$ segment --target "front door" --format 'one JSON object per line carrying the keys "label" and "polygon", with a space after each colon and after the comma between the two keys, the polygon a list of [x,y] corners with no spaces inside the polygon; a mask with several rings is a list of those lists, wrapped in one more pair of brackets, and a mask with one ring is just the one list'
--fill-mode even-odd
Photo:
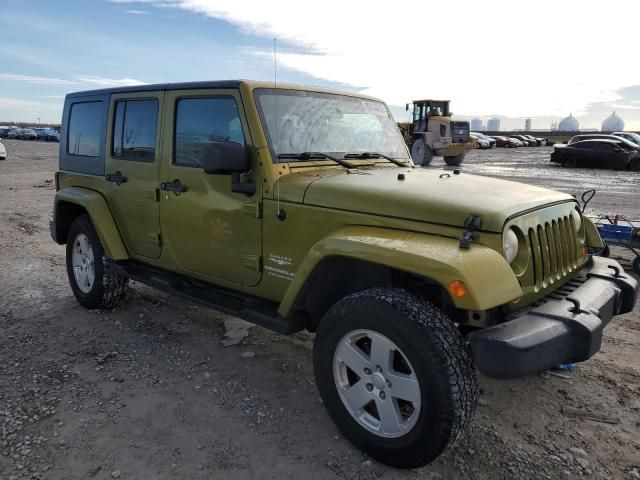
{"label": "front door", "polygon": [[182,269],[233,284],[253,286],[259,282],[261,275],[261,248],[260,187],[262,182],[259,170],[254,167],[250,175],[258,193],[249,196],[231,191],[231,174],[204,174],[201,163],[203,147],[206,143],[220,141],[233,141],[250,147],[251,140],[239,93],[234,90],[167,91],[165,102],[166,133],[164,141],[165,148],[171,153],[161,167],[161,205],[160,214],[164,244],[173,261]]}
{"label": "front door", "polygon": [[108,184],[107,193],[109,204],[127,247],[134,258],[138,256],[155,259],[161,255],[158,182],[160,160],[162,152],[161,125],[164,92],[141,92],[113,95],[111,100],[106,151],[106,177]]}

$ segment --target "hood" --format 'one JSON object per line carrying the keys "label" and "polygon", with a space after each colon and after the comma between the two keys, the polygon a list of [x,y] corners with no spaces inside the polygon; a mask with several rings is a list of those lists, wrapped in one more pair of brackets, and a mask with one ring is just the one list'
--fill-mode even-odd
{"label": "hood", "polygon": [[[525,184],[463,173],[454,174],[452,170],[442,170],[398,168],[375,168],[350,171],[331,169],[331,173],[314,171],[314,175],[290,175],[282,180],[283,197],[309,205],[453,226],[462,227],[467,217],[473,215],[482,217],[482,231],[501,232],[507,219],[521,213],[555,203],[575,201],[571,195]],[[404,180],[397,179],[400,173],[404,174]]]}

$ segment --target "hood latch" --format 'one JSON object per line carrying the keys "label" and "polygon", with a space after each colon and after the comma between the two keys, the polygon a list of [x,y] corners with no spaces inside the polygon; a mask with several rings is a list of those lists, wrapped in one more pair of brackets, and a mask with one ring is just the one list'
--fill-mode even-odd
{"label": "hood latch", "polygon": [[464,224],[465,229],[462,237],[460,240],[459,247],[466,249],[470,248],[471,244],[477,239],[477,230],[481,229],[482,222],[481,217],[472,215],[467,217]]}

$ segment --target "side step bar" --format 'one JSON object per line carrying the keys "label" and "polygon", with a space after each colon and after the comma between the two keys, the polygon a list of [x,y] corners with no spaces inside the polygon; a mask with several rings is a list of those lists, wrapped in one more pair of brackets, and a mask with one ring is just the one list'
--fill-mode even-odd
{"label": "side step bar", "polygon": [[186,277],[176,273],[138,263],[130,260],[125,261],[115,261],[111,264],[117,272],[133,280],[173,294],[258,325],[281,334],[290,334],[303,330],[306,325],[303,317],[284,318],[277,313],[277,303],[208,283]]}

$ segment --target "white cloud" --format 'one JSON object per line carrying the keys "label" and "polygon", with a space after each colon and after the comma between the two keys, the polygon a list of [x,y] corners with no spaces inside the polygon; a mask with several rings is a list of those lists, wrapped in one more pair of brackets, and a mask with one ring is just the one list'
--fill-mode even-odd
{"label": "white cloud", "polygon": [[27,100],[12,98],[0,97],[0,108],[5,109],[16,109],[31,110],[40,108],[45,104],[38,102]]}
{"label": "white cloud", "polygon": [[150,12],[143,10],[131,9],[129,10],[125,10],[125,13],[133,15],[146,15]]}
{"label": "white cloud", "polygon": [[[399,105],[418,97],[451,97],[453,111],[470,115],[493,114],[522,117],[526,116],[580,114],[591,103],[616,101],[620,97],[614,93],[617,89],[638,83],[637,66],[628,57],[627,48],[636,44],[640,2],[625,2],[624,12],[596,0],[539,0],[532,8],[504,3],[498,0],[445,2],[407,1],[403,3],[372,1],[366,3],[329,0],[314,3],[286,0],[275,2],[252,0],[146,0],[142,2],[115,1],[115,3],[141,3],[186,10],[231,22],[244,31],[268,38],[276,36],[281,42],[280,65],[322,79],[362,87],[363,91]],[[307,49],[308,53],[286,51],[286,43]]]}
{"label": "white cloud", "polygon": [[69,85],[71,81],[63,79],[40,76],[24,75],[18,74],[0,73],[0,81],[7,81],[22,82],[39,84],[58,85]]}
{"label": "white cloud", "polygon": [[0,81],[21,82],[33,84],[60,85],[70,85],[93,87],[125,86],[132,85],[139,85],[145,83],[135,79],[125,78],[108,78],[91,75],[74,75],[73,77],[65,79],[41,76],[4,73],[0,73]]}
{"label": "white cloud", "polygon": [[[613,109],[632,110],[640,110],[640,105],[626,104],[619,104],[615,103],[610,105]],[[634,103],[640,103],[640,102],[631,102]]]}
{"label": "white cloud", "polygon": [[120,86],[140,85],[144,83],[144,82],[135,79],[125,78],[106,78],[97,76],[87,75],[77,75],[73,77],[76,82],[80,84],[99,87]]}

